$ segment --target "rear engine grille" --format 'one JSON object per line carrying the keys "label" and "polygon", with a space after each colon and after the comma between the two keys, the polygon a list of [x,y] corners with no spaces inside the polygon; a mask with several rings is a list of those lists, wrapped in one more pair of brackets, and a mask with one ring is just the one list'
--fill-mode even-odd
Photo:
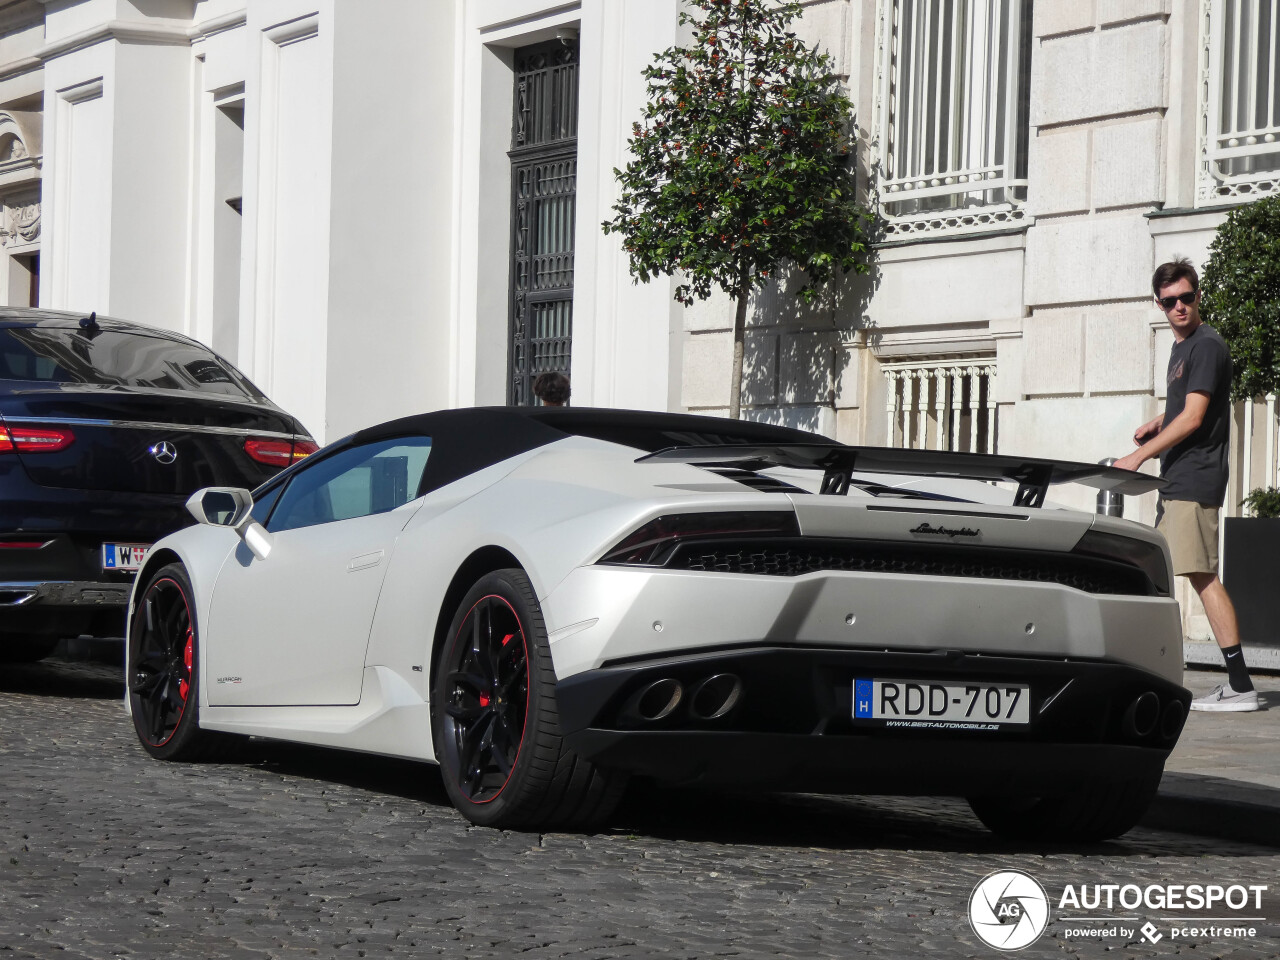
{"label": "rear engine grille", "polygon": [[992,550],[942,546],[928,547],[889,542],[813,540],[809,541],[738,542],[686,542],[680,546],[665,565],[668,569],[780,576],[793,576],[822,571],[838,571],[987,579],[1060,584],[1094,594],[1151,595],[1158,593],[1143,572],[1127,565],[1094,559],[1034,551]]}

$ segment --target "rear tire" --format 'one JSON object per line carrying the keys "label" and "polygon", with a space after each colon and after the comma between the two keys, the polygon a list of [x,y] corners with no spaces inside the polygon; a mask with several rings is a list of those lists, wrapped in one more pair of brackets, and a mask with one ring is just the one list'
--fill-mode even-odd
{"label": "rear tire", "polygon": [[130,709],[136,732],[144,749],[157,760],[190,761],[223,758],[242,738],[199,729],[199,635],[190,580],[182,564],[172,563],[155,572],[139,595],[138,608],[130,623],[126,674],[128,681]]}
{"label": "rear tire", "polygon": [[555,695],[555,676],[540,607],[527,577],[520,569],[505,569],[486,575],[464,597],[453,619],[435,665],[431,704],[433,740],[445,787],[455,807],[474,824],[501,828],[586,827],[607,818],[620,800],[627,778],[618,772],[603,770],[574,753],[563,741]]}
{"label": "rear tire", "polygon": [[1049,797],[970,797],[968,801],[974,813],[993,833],[1006,839],[1067,842],[1097,842],[1118,838],[1136,825],[1146,811],[1158,788],[1160,780],[1158,776],[1133,780],[1111,781],[1104,780],[1080,787],[1065,795]]}

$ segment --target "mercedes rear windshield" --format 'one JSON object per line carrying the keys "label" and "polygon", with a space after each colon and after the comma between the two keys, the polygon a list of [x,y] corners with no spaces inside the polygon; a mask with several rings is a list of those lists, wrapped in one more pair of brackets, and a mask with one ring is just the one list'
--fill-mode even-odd
{"label": "mercedes rear windshield", "polygon": [[251,383],[217,355],[200,346],[166,338],[101,328],[83,329],[42,325],[0,329],[0,380],[111,387],[115,386],[212,394],[259,401],[265,398]]}

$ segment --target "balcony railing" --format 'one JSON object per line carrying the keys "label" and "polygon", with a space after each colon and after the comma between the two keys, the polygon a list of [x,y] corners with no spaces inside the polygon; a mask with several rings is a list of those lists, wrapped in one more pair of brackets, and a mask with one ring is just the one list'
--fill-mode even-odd
{"label": "balcony railing", "polygon": [[1277,459],[1280,436],[1280,422],[1277,418],[1277,398],[1274,393],[1250,402],[1238,402],[1233,407],[1232,430],[1233,435],[1231,471],[1226,507],[1228,516],[1248,515],[1242,501],[1254,488],[1280,486],[1280,464]]}
{"label": "balcony railing", "polygon": [[996,373],[996,359],[984,358],[892,362],[881,365],[886,384],[887,445],[891,447],[991,453],[997,452],[997,424],[991,386]]}
{"label": "balcony railing", "polygon": [[1201,0],[1202,27],[1201,154],[1197,193],[1199,202],[1208,203],[1280,192],[1280,73],[1278,69],[1280,0]]}
{"label": "balcony railing", "polygon": [[1029,4],[1024,0],[880,0],[881,31],[877,102],[878,198],[889,238],[918,234],[970,232],[1017,224],[1026,217],[1022,208],[1026,198],[1027,96],[1029,65]]}

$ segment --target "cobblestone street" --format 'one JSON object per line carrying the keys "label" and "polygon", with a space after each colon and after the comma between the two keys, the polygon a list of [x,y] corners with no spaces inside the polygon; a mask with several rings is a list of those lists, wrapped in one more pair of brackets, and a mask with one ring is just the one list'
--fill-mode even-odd
{"label": "cobblestone street", "polygon": [[[53,661],[0,672],[0,957],[499,957],[835,957],[998,956],[969,929],[967,902],[976,882],[995,869],[1020,868],[1038,879],[1049,893],[1052,920],[1043,936],[1023,956],[1276,956],[1280,857],[1271,849],[1138,829],[1118,843],[1085,849],[1014,848],[994,841],[959,800],[712,797],[651,789],[635,791],[608,831],[594,835],[507,833],[471,827],[449,807],[434,767],[285,745],[258,745],[238,764],[172,765],[151,761],[138,746],[121,706],[118,667]],[[1269,884],[1255,938],[1104,941],[1070,937],[1055,900],[1065,884]],[[1136,926],[1162,914],[1142,908]]]}

